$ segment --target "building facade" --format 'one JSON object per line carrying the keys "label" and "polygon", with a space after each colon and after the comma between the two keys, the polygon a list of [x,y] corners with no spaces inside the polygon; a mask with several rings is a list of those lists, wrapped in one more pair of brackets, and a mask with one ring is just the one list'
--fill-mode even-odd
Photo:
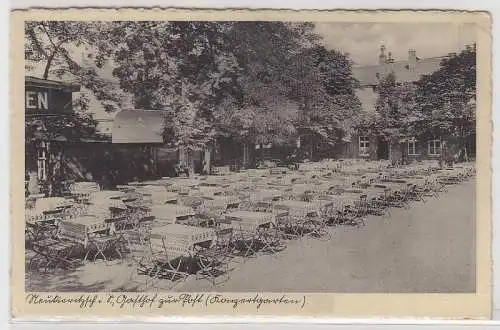
{"label": "building facade", "polygon": [[[456,153],[460,150],[457,145],[464,142],[452,136],[437,135],[424,138],[411,136],[397,137],[391,137],[390,132],[363,132],[359,131],[351,136],[338,146],[339,158],[361,158],[373,160],[383,159],[403,162],[426,159],[439,159],[445,151]],[[439,70],[442,60],[452,56],[452,52],[446,56],[427,58],[419,58],[415,50],[409,49],[408,58],[403,60],[394,60],[391,53],[382,46],[378,58],[378,64],[365,66],[353,67],[353,74],[360,83],[360,87],[356,93],[362,105],[362,111],[369,114],[375,114],[375,107],[378,96],[376,90],[377,84],[390,73],[394,74],[397,83],[415,83],[424,75],[428,75]],[[465,142],[470,146],[469,150],[475,151],[475,143],[472,139]]]}

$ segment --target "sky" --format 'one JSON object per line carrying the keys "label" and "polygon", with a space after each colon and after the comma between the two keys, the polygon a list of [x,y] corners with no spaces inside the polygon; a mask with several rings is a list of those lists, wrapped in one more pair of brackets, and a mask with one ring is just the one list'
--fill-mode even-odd
{"label": "sky", "polygon": [[381,45],[385,45],[387,52],[391,52],[394,60],[403,60],[408,58],[408,49],[414,49],[418,58],[434,57],[446,55],[451,52],[458,52],[468,44],[474,43],[476,39],[474,25],[470,24],[435,23],[326,23],[316,23],[316,30],[324,39],[324,43],[327,48],[334,49],[349,53],[352,60],[358,65],[364,65],[377,64]]}

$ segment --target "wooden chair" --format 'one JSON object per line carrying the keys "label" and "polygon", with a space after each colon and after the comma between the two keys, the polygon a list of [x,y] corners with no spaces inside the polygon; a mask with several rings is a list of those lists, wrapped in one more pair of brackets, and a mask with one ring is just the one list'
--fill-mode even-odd
{"label": "wooden chair", "polygon": [[148,275],[149,270],[147,261],[150,252],[149,233],[148,231],[144,231],[139,228],[131,230],[127,231],[126,235],[127,249],[127,253],[124,258],[124,261],[130,263],[133,269],[131,273],[129,278],[130,282],[141,284],[147,287],[148,285],[149,276],[145,276],[143,282],[136,282],[136,275]]}
{"label": "wooden chair", "polygon": [[34,254],[28,264],[28,269],[32,269],[33,265],[39,271],[41,267],[46,271],[51,268],[60,268],[73,269],[80,265],[81,261],[80,257],[85,248],[86,242],[85,235],[81,235],[81,229],[72,231],[73,227],[63,228],[58,234],[58,238],[47,238],[36,240],[31,243],[31,247]]}
{"label": "wooden chair", "polygon": [[233,228],[224,228],[216,231],[216,239],[215,244],[208,248],[202,248],[197,251],[195,255],[199,269],[197,271],[197,278],[207,279],[211,282],[212,286],[216,285],[217,278],[224,276],[224,281],[229,280],[229,262],[234,255],[233,253],[235,248],[233,240]]}
{"label": "wooden chair", "polygon": [[190,268],[188,262],[190,259],[191,254],[182,242],[171,241],[167,242],[164,236],[153,233],[149,235],[149,245],[150,249],[148,254],[143,260],[142,267],[147,269],[147,274],[151,277],[152,281],[150,283],[152,287],[156,287],[162,280],[166,280],[170,282],[169,290],[170,289],[182,280],[185,280],[190,274]]}

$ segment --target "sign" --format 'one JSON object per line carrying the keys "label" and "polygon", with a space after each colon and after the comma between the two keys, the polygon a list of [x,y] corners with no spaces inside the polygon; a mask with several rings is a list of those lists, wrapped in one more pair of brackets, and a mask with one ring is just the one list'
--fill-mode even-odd
{"label": "sign", "polygon": [[31,86],[25,86],[25,113],[34,114],[58,114],[71,113],[73,112],[72,105],[72,92],[70,91],[47,87]]}

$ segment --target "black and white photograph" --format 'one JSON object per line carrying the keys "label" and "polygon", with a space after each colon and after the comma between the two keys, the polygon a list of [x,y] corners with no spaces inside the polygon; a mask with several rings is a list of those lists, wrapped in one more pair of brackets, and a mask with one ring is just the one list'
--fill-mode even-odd
{"label": "black and white photograph", "polygon": [[32,20],[24,22],[25,198],[24,288],[26,292],[127,292],[410,293],[475,294],[477,285],[476,213],[476,175],[477,25],[469,22],[277,21],[109,21]]}

